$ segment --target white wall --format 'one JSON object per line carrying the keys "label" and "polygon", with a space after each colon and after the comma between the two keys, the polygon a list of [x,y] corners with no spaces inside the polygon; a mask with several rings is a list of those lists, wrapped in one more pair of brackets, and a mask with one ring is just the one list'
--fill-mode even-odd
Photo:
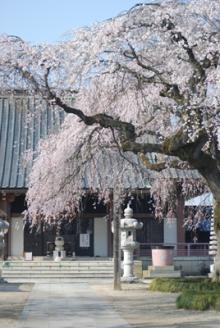
{"label": "white wall", "polygon": [[11,256],[15,256],[18,257],[23,256],[24,248],[24,237],[23,222],[23,218],[21,217],[12,217],[11,220]]}
{"label": "white wall", "polygon": [[94,218],[94,256],[108,257],[108,248],[107,246],[108,244],[107,225],[107,221],[105,220],[106,219],[102,217],[100,218]]}
{"label": "white wall", "polygon": [[164,243],[170,243],[174,244],[177,243],[177,220],[173,218],[171,222],[165,218],[164,221]]}

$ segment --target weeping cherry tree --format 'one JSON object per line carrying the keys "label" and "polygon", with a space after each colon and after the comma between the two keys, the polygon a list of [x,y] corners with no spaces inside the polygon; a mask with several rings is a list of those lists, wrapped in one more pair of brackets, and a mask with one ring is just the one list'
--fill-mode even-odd
{"label": "weeping cherry tree", "polygon": [[80,197],[86,175],[88,185],[102,191],[102,197],[108,198],[108,190],[114,186],[123,189],[125,185],[124,177],[132,173],[141,176],[142,182],[146,184],[146,169],[156,172],[154,177],[159,185],[159,179],[168,168],[175,168],[181,170],[195,170],[213,194],[215,202],[214,208],[215,228],[218,241],[218,251],[215,263],[216,279],[220,279],[220,169],[219,131],[220,111],[220,68],[219,64],[220,44],[220,2],[217,0],[163,1],[139,4],[116,17],[100,23],[73,31],[68,40],[54,45],[29,45],[18,37],[5,35],[1,36],[0,71],[0,81],[2,93],[9,90],[25,89],[29,95],[37,96],[56,108],[61,108],[68,114],[60,132],[41,143],[38,156],[31,175],[28,196],[29,212],[36,213],[39,209],[48,217],[62,211],[64,206],[75,206],[74,201]]}

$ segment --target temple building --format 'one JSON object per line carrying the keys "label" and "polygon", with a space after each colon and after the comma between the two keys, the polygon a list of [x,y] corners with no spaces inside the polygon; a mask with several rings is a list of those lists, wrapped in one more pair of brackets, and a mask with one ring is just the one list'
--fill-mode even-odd
{"label": "temple building", "polygon": [[[25,221],[23,213],[26,207],[25,198],[28,175],[32,167],[33,159],[28,157],[29,151],[34,152],[40,139],[45,138],[51,133],[58,130],[64,119],[64,111],[54,111],[33,97],[18,93],[11,97],[6,95],[0,97],[0,209],[6,213],[7,219],[10,224],[9,231],[6,237],[6,246],[4,252],[5,258],[22,258],[26,252],[32,252],[33,256],[51,256],[53,251],[56,232],[56,226],[51,226],[45,223],[40,226],[32,227],[31,222]],[[88,195],[82,199],[83,210],[77,218],[72,221],[64,217],[60,227],[65,242],[64,246],[67,256],[77,255],[75,256],[112,257],[111,208],[102,202],[97,201],[96,195]],[[138,177],[134,176],[133,180],[136,184],[134,194],[131,201],[131,206],[134,211],[134,217],[143,222],[143,229],[137,232],[137,239],[141,244],[141,251],[144,255],[152,244],[177,244],[186,242],[184,223],[184,200],[180,196],[177,206],[177,219],[173,219],[171,224],[166,220],[159,221],[155,220],[150,191],[150,186],[147,187],[138,182]],[[40,106],[46,106],[43,110],[35,110]],[[171,171],[174,176],[177,171]]]}

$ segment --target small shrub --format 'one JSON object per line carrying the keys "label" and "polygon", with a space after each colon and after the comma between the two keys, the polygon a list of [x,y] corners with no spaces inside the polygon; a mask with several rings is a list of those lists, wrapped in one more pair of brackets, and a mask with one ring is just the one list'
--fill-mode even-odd
{"label": "small shrub", "polygon": [[192,306],[192,297],[191,299],[189,293],[183,293],[177,297],[176,304],[177,308],[179,308],[190,309]]}
{"label": "small shrub", "polygon": [[152,291],[156,291],[167,292],[176,293],[186,291],[202,292],[209,291],[219,291],[220,294],[220,283],[218,282],[212,282],[210,279],[206,278],[197,278],[193,279],[181,278],[171,278],[173,279],[165,278],[156,278],[158,279],[154,279],[149,288]]}
{"label": "small shrub", "polygon": [[178,278],[168,279],[170,278],[158,278],[154,279],[150,286],[150,291],[173,292],[177,293],[182,292],[182,294],[178,296],[176,302],[177,308],[191,309],[198,310],[202,311],[210,309],[214,309],[220,311],[220,282],[213,282],[209,279],[205,278],[192,279]]}
{"label": "small shrub", "polygon": [[215,306],[215,310],[220,311],[220,296],[219,296],[216,301]]}
{"label": "small shrub", "polygon": [[220,304],[220,296],[218,293],[212,292],[204,292],[196,293],[188,292],[184,292],[177,298],[176,302],[177,308],[191,309],[196,310],[204,311],[205,310],[214,309],[218,310],[218,308]]}

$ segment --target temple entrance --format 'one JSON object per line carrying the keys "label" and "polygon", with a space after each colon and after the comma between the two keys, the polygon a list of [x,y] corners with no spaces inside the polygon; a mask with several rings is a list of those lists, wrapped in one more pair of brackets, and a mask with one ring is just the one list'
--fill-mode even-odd
{"label": "temple entrance", "polygon": [[11,220],[11,256],[14,257],[21,257],[23,256],[24,246],[24,239],[23,222],[22,217],[12,217]]}
{"label": "temple entrance", "polygon": [[77,226],[76,243],[75,252],[76,256],[90,256],[88,257],[94,256],[93,248],[94,242],[94,219],[93,217],[89,217],[87,218],[83,217],[78,219]]}
{"label": "temple entrance", "polygon": [[[64,249],[66,252],[67,257],[78,256],[94,256],[94,217],[90,218],[79,218],[71,221],[63,220],[61,227],[61,235],[64,239]],[[55,248],[55,242],[57,227],[56,225],[49,225],[46,223],[42,223],[41,225],[32,227],[30,222],[26,222],[24,229],[24,252],[32,252],[32,256],[53,256],[53,251]]]}
{"label": "temple entrance", "polygon": [[99,218],[94,218],[94,256],[101,257],[107,257],[108,255],[108,223],[106,219],[102,217],[97,217]]}

